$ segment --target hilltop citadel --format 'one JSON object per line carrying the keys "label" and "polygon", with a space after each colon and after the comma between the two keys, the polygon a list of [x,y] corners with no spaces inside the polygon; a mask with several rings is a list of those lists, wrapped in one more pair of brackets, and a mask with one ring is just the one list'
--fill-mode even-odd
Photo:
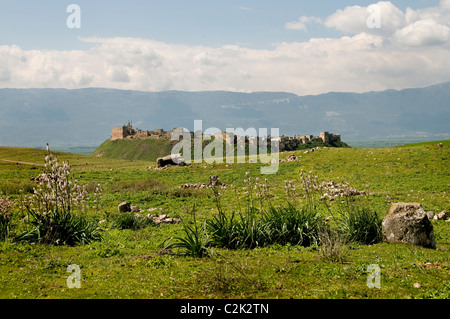
{"label": "hilltop citadel", "polygon": [[[112,128],[111,140],[130,139],[164,139],[171,140],[171,134],[175,132],[183,132],[183,128],[175,128],[171,131],[165,131],[162,129],[155,129],[154,131],[135,129],[133,128],[130,122],[126,125],[120,126]],[[321,132],[319,136],[307,135],[290,137],[288,136],[281,136],[276,138],[279,139],[279,151],[288,151],[295,150],[299,144],[305,144],[309,142],[321,142],[330,144],[332,143],[341,141],[341,136],[327,132]],[[214,136],[224,139],[228,143],[232,143],[239,137],[233,136],[225,132],[223,132]],[[257,143],[257,137],[245,137],[245,141],[250,144]],[[193,137],[194,133],[190,131],[191,137]],[[271,137],[267,137],[268,142],[270,141]]]}

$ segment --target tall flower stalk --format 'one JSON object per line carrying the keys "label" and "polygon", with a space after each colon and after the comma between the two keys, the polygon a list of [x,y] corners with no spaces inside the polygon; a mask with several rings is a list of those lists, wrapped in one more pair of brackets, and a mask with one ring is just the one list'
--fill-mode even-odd
{"label": "tall flower stalk", "polygon": [[[62,165],[58,162],[58,158],[49,152],[45,159],[45,171],[37,178],[38,184],[35,188],[32,195],[24,196],[23,203],[28,215],[28,221],[34,228],[21,234],[18,239],[36,242],[43,242],[53,244],[64,244],[73,245],[79,243],[87,243],[93,240],[101,239],[96,229],[96,224],[84,217],[75,215],[74,210],[81,212],[85,211],[88,194],[85,187],[78,184],[77,180],[72,177],[69,163],[64,161]],[[97,186],[97,192],[100,193],[100,186]]]}

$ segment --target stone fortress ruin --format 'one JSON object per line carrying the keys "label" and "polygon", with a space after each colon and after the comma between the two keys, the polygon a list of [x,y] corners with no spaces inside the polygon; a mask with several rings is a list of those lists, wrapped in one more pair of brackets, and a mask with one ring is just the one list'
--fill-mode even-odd
{"label": "stone fortress ruin", "polygon": [[123,126],[115,127],[112,130],[111,140],[128,139],[142,139],[146,138],[161,139],[170,139],[171,133],[173,132],[167,132],[162,129],[156,129],[153,131],[143,131],[139,129],[133,129],[131,122],[128,122],[128,124]]}
{"label": "stone fortress ruin", "polygon": [[[130,121],[127,125],[112,128],[111,140],[130,139],[165,139],[170,140],[172,132],[183,132],[183,128],[175,128],[171,131],[165,131],[162,129],[156,129],[153,131],[145,131],[133,128]],[[279,151],[292,151],[296,149],[299,144],[305,144],[309,142],[322,142],[330,144],[332,143],[341,141],[341,136],[327,132],[321,132],[319,136],[307,135],[290,137],[288,136],[275,137],[279,140]],[[238,137],[230,135],[225,132],[213,135],[217,138],[221,138],[228,143],[234,143]],[[258,143],[258,137],[245,137],[245,142],[251,145],[254,143]],[[269,143],[272,137],[268,136],[266,141]],[[192,138],[194,137],[194,133],[190,132]]]}

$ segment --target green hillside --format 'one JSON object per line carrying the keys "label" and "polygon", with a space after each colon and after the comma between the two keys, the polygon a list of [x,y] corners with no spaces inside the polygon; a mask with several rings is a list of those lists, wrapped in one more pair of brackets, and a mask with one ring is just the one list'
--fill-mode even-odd
{"label": "green hillside", "polygon": [[445,140],[441,141],[432,141],[416,143],[403,145],[397,146],[400,147],[414,147],[432,145],[436,145],[436,146],[441,143],[445,146],[450,147],[450,140]]}
{"label": "green hillside", "polygon": [[[108,139],[97,148],[91,155],[99,157],[120,159],[129,160],[138,160],[156,162],[157,158],[171,154],[172,148],[177,141],[172,142],[172,141],[165,139],[127,139],[113,140]],[[320,142],[309,142],[305,144],[300,144],[297,146],[297,150],[303,150],[318,147],[327,147],[344,148],[349,147],[346,143],[339,141],[331,144]],[[202,149],[214,140],[212,140],[202,142]],[[192,143],[191,156],[191,160],[193,160],[194,152],[194,147]],[[246,154],[249,154],[249,146],[246,144]],[[223,148],[223,154],[226,154],[226,147],[224,143]],[[236,144],[234,147],[234,151],[236,154]],[[267,147],[270,149],[270,143]]]}
{"label": "green hillside", "polygon": [[155,162],[159,158],[170,154],[173,146],[170,140],[142,139],[132,139],[112,140],[108,139],[97,148],[92,154],[92,155],[100,157],[133,160],[142,160]]}

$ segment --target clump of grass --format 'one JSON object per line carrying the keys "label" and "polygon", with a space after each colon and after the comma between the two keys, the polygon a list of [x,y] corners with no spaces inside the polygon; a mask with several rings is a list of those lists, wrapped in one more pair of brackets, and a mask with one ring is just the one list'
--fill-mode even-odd
{"label": "clump of grass", "polygon": [[211,255],[211,251],[209,247],[211,242],[210,238],[206,231],[206,225],[205,221],[200,227],[198,224],[196,218],[195,209],[195,205],[192,212],[193,218],[192,226],[188,225],[186,221],[183,221],[183,230],[184,236],[178,236],[169,238],[164,244],[166,250],[176,249],[180,250],[179,254],[181,255],[201,258]]}
{"label": "clump of grass", "polygon": [[321,216],[316,211],[303,208],[296,208],[290,202],[286,206],[276,208],[272,207],[264,214],[263,219],[272,233],[271,243],[275,243],[283,245],[296,245],[309,246],[317,243],[318,239],[318,224]]}
{"label": "clump of grass", "polygon": [[[252,179],[247,172],[244,181],[245,186],[243,187],[247,200],[244,213],[240,210],[238,214],[233,213],[228,215],[224,212],[220,202],[221,195],[217,189],[212,188],[214,195],[214,200],[218,211],[218,215],[207,221],[207,229],[211,236],[212,244],[222,248],[237,249],[249,249],[266,246],[274,244],[287,245],[287,244],[308,246],[317,243],[318,239],[318,228],[319,214],[313,205],[307,208],[297,208],[289,202],[288,197],[286,206],[275,208],[269,201],[268,206],[264,205],[265,200],[270,199],[270,190],[266,179],[262,183],[258,178]],[[286,188],[287,196],[290,197],[295,193],[292,182],[288,182]],[[259,199],[259,203],[254,201],[254,195]],[[259,210],[254,206],[259,204]],[[238,197],[236,202],[241,203]]]}
{"label": "clump of grass", "polygon": [[376,211],[370,210],[363,207],[348,210],[345,212],[339,222],[340,232],[346,234],[347,240],[363,244],[376,244],[382,240],[382,220]]}
{"label": "clump of grass", "polygon": [[225,248],[229,248],[234,249],[238,247],[237,243],[238,239],[237,234],[237,223],[235,220],[235,216],[234,211],[229,217],[221,211],[219,211],[218,215],[207,221],[207,229],[211,235],[211,243],[215,246]]}
{"label": "clump of grass", "polygon": [[260,212],[251,206],[244,214],[239,214],[237,218],[234,213],[228,216],[222,211],[207,222],[208,230],[210,232],[213,244],[219,247],[234,249],[249,249],[276,244],[285,245],[289,244],[307,246],[317,243],[318,239],[318,227],[319,215],[311,212],[305,209],[298,209],[289,203],[286,207],[271,207],[266,211]]}
{"label": "clump of grass", "polygon": [[130,212],[125,212],[123,213],[119,213],[113,214],[109,216],[112,221],[112,228],[121,229],[119,230],[128,229],[135,230],[145,228],[151,226],[155,224],[151,218]]}
{"label": "clump of grass", "polygon": [[30,211],[32,229],[21,233],[17,238],[17,240],[23,240],[35,243],[44,243],[56,245],[66,245],[73,246],[77,244],[87,244],[93,241],[101,240],[101,236],[98,232],[96,223],[82,216],[75,215],[68,212],[61,212],[51,211],[47,213],[39,213],[32,211]]}
{"label": "clump of grass", "polygon": [[318,235],[319,239],[319,250],[322,258],[329,261],[336,262],[343,262],[347,251],[346,247],[347,241],[345,235],[333,228],[325,224],[320,224]]}
{"label": "clump of grass", "polygon": [[[65,245],[86,244],[92,241],[102,239],[97,230],[97,223],[80,214],[85,210],[88,197],[86,189],[80,186],[76,180],[70,175],[70,166],[68,162],[59,163],[57,157],[50,153],[45,158],[45,173],[40,175],[39,182],[32,195],[25,195],[22,199],[22,205],[26,210],[28,215],[27,221],[32,228],[21,233],[16,239],[37,243],[44,243],[58,245]],[[78,210],[79,215],[73,212]]]}

